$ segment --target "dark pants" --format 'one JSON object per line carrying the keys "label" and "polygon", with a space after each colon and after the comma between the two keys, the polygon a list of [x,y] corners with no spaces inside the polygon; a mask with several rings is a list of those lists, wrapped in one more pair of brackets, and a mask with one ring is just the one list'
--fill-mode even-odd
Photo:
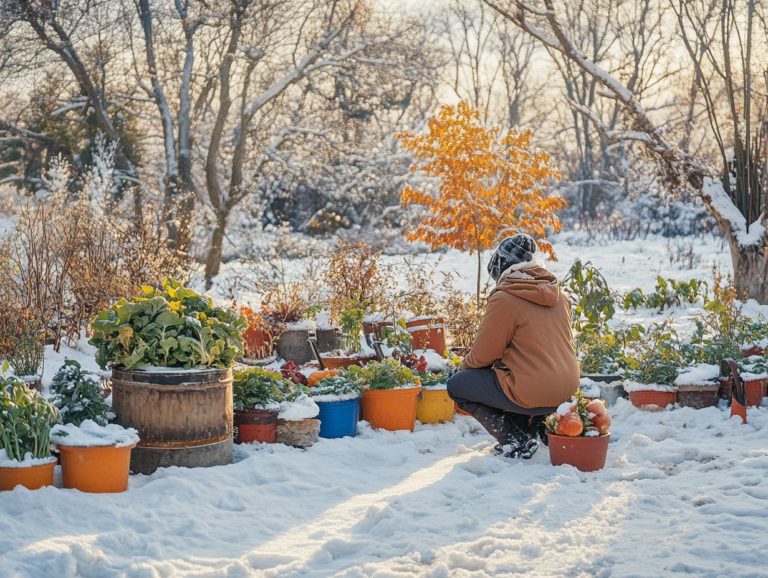
{"label": "dark pants", "polygon": [[449,396],[464,410],[463,404],[472,403],[477,403],[506,412],[531,416],[547,415],[554,412],[556,408],[549,407],[537,408],[524,408],[511,401],[506,395],[499,384],[495,371],[489,367],[481,369],[471,369],[459,371],[449,378],[447,385]]}
{"label": "dark pants", "polygon": [[502,390],[495,373],[491,368],[462,370],[450,377],[447,383],[448,394],[460,408],[468,412],[503,446],[511,446],[515,448],[522,448],[537,435],[539,429],[543,427],[543,416],[553,412],[556,408],[524,408],[511,401]]}

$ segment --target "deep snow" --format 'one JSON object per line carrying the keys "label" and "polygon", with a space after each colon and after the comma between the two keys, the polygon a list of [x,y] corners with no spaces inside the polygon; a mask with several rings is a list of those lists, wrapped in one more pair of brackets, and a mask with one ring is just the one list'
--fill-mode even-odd
{"label": "deep snow", "polygon": [[[609,412],[614,420],[606,470],[585,474],[569,467],[551,467],[544,447],[527,463],[492,455],[492,439],[470,418],[458,416],[453,424],[418,426],[415,432],[374,432],[363,425],[361,437],[322,441],[305,451],[282,446],[239,446],[233,466],[191,470],[172,468],[131,478],[128,492],[116,495],[93,495],[55,488],[0,493],[0,577],[114,577],[379,576],[383,577],[442,576],[764,576],[768,528],[768,443],[768,409],[750,409],[747,426],[717,408],[643,412],[621,399]],[[727,252],[712,239],[693,240],[701,260],[692,271],[670,263],[665,239],[586,245],[575,243],[556,242],[560,262],[551,267],[561,276],[576,256],[595,262],[614,289],[653,288],[657,272],[677,278],[709,278],[712,261],[729,271]],[[76,357],[88,369],[95,369],[92,348],[81,344],[78,349],[46,354],[45,383],[67,356]],[[439,269],[462,268],[467,291],[473,288],[474,259],[451,251],[444,258]],[[658,319],[653,311],[629,312],[634,322]],[[701,309],[694,307],[673,312],[683,318]],[[752,303],[747,306],[755,315],[766,311]],[[239,267],[228,263],[226,275]]]}

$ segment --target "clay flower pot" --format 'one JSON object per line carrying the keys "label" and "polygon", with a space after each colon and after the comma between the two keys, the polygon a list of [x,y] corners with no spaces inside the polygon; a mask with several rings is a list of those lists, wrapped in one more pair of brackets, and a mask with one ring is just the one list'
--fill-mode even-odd
{"label": "clay flower pot", "polygon": [[745,382],[747,406],[759,406],[762,402],[762,398],[766,396],[766,384],[768,384],[768,378],[750,378],[748,374],[741,374]]}
{"label": "clay flower pot", "polygon": [[677,400],[677,391],[638,390],[628,392],[631,403],[641,409],[649,411],[659,411],[664,409],[669,405],[674,405]]}
{"label": "clay flower pot", "polygon": [[565,464],[574,466],[581,471],[587,472],[601,470],[605,465],[610,438],[610,434],[595,436],[578,436],[574,437],[558,435],[547,432],[550,457],[551,463],[556,466]]}
{"label": "clay flower pot", "polygon": [[0,467],[0,491],[8,491],[12,490],[17,486],[22,486],[28,489],[32,490],[53,484],[54,470],[56,463],[55,458],[51,458],[50,463],[23,467]]}
{"label": "clay flower pot", "polygon": [[249,326],[243,334],[246,356],[255,359],[263,359],[272,355],[273,349],[273,336],[267,327],[251,327]]}
{"label": "clay flower pot", "polygon": [[361,366],[377,359],[375,355],[356,354],[347,356],[341,355],[322,355],[321,357],[326,368],[327,369],[337,369],[346,368],[352,366]]}
{"label": "clay flower pot", "polygon": [[418,397],[421,390],[420,385],[408,388],[387,390],[377,390],[365,389],[362,398],[362,417],[374,428],[393,431],[400,430],[414,430]]}
{"label": "clay flower pot", "polygon": [[237,430],[237,443],[252,443],[256,442],[267,443],[276,443],[277,433],[277,421],[278,409],[234,409],[234,423]]}
{"label": "clay flower pot", "polygon": [[64,488],[73,489],[91,493],[117,493],[126,491],[128,486],[131,452],[136,444],[125,446],[97,446],[85,447],[58,445],[62,464],[62,475]]}
{"label": "clay flower pot", "polygon": [[412,339],[412,346],[414,350],[419,350],[432,349],[440,355],[444,356],[446,350],[445,323],[444,319],[439,317],[425,316],[410,319],[406,324],[407,330],[411,335]]}
{"label": "clay flower pot", "polygon": [[277,443],[288,445],[301,448],[309,447],[316,443],[318,440],[321,423],[319,419],[311,418],[300,420],[288,420],[278,419],[276,426],[276,435]]}

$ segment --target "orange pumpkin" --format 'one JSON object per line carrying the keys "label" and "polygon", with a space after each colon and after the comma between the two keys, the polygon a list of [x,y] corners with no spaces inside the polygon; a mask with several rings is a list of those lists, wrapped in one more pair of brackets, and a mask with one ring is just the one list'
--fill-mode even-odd
{"label": "orange pumpkin", "polygon": [[583,422],[577,413],[569,413],[560,417],[557,423],[557,429],[556,433],[560,435],[576,437],[581,435],[583,431]]}
{"label": "orange pumpkin", "polygon": [[307,386],[312,387],[316,386],[319,382],[326,378],[331,377],[337,376],[341,373],[335,369],[330,369],[328,370],[323,370],[314,372],[308,377]]}

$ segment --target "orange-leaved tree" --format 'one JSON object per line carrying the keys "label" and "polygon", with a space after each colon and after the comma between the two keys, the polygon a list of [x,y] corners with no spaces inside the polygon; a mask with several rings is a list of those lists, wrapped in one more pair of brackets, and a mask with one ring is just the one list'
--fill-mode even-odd
{"label": "orange-leaved tree", "polygon": [[402,206],[417,205],[425,209],[418,223],[406,233],[406,239],[427,242],[433,249],[445,246],[477,254],[477,300],[480,305],[480,283],[482,267],[481,251],[489,249],[506,236],[517,233],[527,233],[536,238],[540,247],[554,259],[553,247],[546,240],[547,234],[559,231],[562,226],[556,212],[567,205],[561,196],[547,194],[547,183],[560,176],[549,155],[532,145],[533,132],[482,126],[478,110],[462,100],[457,106],[445,105],[429,120],[427,133],[402,132],[397,136],[416,159],[410,170],[438,179],[437,190],[422,189],[406,186],[401,194]]}

